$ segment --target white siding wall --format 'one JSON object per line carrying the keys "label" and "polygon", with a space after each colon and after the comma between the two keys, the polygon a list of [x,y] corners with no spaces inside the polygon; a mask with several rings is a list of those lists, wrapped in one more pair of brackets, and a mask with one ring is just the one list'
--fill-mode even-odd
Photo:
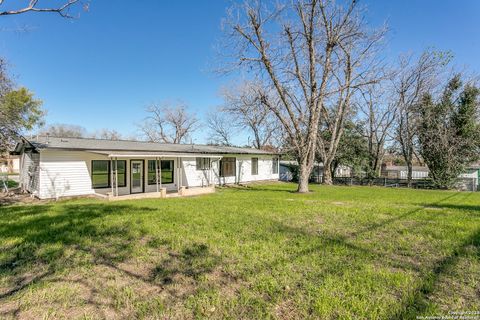
{"label": "white siding wall", "polygon": [[69,196],[86,195],[94,193],[91,184],[91,180],[89,170],[91,159],[102,159],[102,156],[95,156],[86,152],[66,151],[47,150],[41,151],[40,158],[40,179],[39,198],[56,198],[64,196]]}
{"label": "white siding wall", "polygon": [[[91,166],[92,160],[110,160],[106,155],[88,152],[46,149],[41,152],[38,171],[39,183],[38,188],[35,184],[29,191],[41,198],[56,198],[66,196],[86,195],[95,193],[106,194],[112,191],[112,187],[106,188],[92,189],[91,172]],[[251,155],[234,155],[236,159],[236,176],[228,177],[219,177],[218,160],[212,162],[212,171],[196,170],[196,157],[182,158],[179,163],[177,158],[162,158],[162,160],[174,160],[174,183],[161,185],[169,190],[177,190],[179,180],[182,186],[193,187],[207,186],[211,183],[220,184],[227,184],[241,182],[250,182],[264,180],[278,180],[279,175],[272,172],[272,156],[253,156],[258,158],[258,175],[251,175]],[[126,187],[118,187],[118,195],[130,194],[130,160],[143,160],[133,157],[119,160],[126,160]],[[144,192],[156,192],[156,184],[149,185],[147,180],[148,166],[148,159],[144,159]],[[30,156],[24,155],[26,159],[22,166],[32,167]]]}
{"label": "white siding wall", "polygon": [[[412,179],[421,179],[428,178],[429,171],[412,171]],[[407,179],[408,177],[408,171],[404,170],[403,170],[401,171],[400,172],[400,179]]]}
{"label": "white siding wall", "polygon": [[196,170],[196,158],[192,157],[193,158],[182,158],[182,164],[183,168],[182,173],[182,185],[190,187],[194,187],[207,186],[214,182],[215,180],[214,178],[215,176],[212,170]]}
{"label": "white siding wall", "polygon": [[470,172],[463,173],[459,175],[459,178],[469,178],[478,179],[479,177],[478,175],[479,171],[475,169],[476,170],[470,170]]}
{"label": "white siding wall", "polygon": [[[254,155],[256,156],[248,155],[230,155],[236,158],[236,176],[224,177],[219,177],[219,171],[218,162],[214,163],[215,181],[216,184],[227,184],[240,183],[260,181],[269,180],[278,180],[279,176],[278,171],[274,175],[273,170],[272,160],[273,162],[273,156],[267,155]],[[251,168],[252,158],[258,158],[258,175],[251,175]],[[225,157],[231,157],[229,155]]]}
{"label": "white siding wall", "polygon": [[[66,196],[86,195],[95,193],[106,194],[112,191],[112,187],[104,188],[92,189],[91,172],[91,166],[92,160],[109,160],[108,156],[94,153],[78,151],[52,150],[47,149],[41,152],[40,177],[40,191],[38,195],[41,198],[56,198]],[[126,178],[126,187],[118,187],[118,194],[123,195],[130,194],[130,160],[144,160],[144,192],[156,192],[156,184],[149,185],[147,180],[148,166],[148,159],[133,158],[122,158],[117,160],[126,160],[127,173]],[[176,190],[178,177],[177,158],[164,158],[161,160],[173,160],[175,168],[174,177],[174,183],[161,185],[169,190]]]}
{"label": "white siding wall", "polygon": [[21,168],[19,176],[21,186],[23,190],[27,191],[36,196],[38,196],[39,191],[40,169],[40,154],[30,152],[26,152],[21,155]]}

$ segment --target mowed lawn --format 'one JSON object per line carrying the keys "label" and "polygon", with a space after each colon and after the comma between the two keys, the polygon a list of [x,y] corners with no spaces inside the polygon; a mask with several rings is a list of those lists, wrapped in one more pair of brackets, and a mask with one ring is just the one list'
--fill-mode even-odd
{"label": "mowed lawn", "polygon": [[16,205],[0,207],[0,318],[46,319],[161,318],[257,319],[264,318],[297,319],[311,318],[328,319],[414,319],[420,315],[447,315],[452,311],[480,311],[480,193],[353,187],[332,187],[312,186],[311,194],[295,194],[295,184],[276,184],[220,189],[215,194],[197,197],[139,200],[113,203],[94,199],[69,200],[36,205]]}

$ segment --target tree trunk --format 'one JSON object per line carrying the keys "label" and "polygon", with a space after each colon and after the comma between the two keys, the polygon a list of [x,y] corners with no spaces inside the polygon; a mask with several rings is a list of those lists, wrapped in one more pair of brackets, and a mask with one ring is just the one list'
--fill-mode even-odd
{"label": "tree trunk", "polygon": [[299,168],[298,181],[298,187],[297,192],[302,193],[308,193],[309,191],[309,181],[310,173],[311,173],[307,164],[303,162],[300,162]]}
{"label": "tree trunk", "polygon": [[407,161],[407,186],[410,188],[412,185],[412,163],[411,161]]}
{"label": "tree trunk", "polygon": [[323,184],[328,185],[332,185],[333,183],[332,166],[330,161],[325,161],[324,166],[324,170],[323,174],[324,174]]}

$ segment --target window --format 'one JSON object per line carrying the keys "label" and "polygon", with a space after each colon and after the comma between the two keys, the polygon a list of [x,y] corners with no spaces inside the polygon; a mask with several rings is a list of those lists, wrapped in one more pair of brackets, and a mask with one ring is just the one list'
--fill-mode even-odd
{"label": "window", "polygon": [[[161,179],[162,180],[158,181],[164,184],[174,183],[174,160],[160,160],[158,165],[159,174],[161,169]],[[152,185],[156,184],[156,177],[155,170],[156,166],[155,164],[156,160],[148,160],[148,185]]]}
{"label": "window", "polygon": [[[126,161],[124,160],[117,160],[117,169],[118,183],[118,187],[125,187],[126,185]],[[113,162],[113,168],[115,168],[115,159]]]}
{"label": "window", "polygon": [[[113,168],[111,168],[111,164],[109,160],[92,160],[92,186],[94,189],[101,188],[107,188],[112,186],[111,181],[112,169],[114,174],[115,172],[115,161],[113,161]],[[118,160],[117,165],[118,173],[117,171],[118,181],[118,187],[126,187],[126,160]],[[114,180],[116,176],[114,175]]]}
{"label": "window", "polygon": [[225,157],[227,158],[222,158],[220,161],[220,176],[225,177],[231,176],[235,176],[236,168],[236,158],[232,157]]}
{"label": "window", "polygon": [[279,162],[278,158],[274,157],[272,160],[272,173],[274,174],[278,174],[279,170],[278,165],[279,167]]}
{"label": "window", "polygon": [[252,158],[251,161],[251,175],[258,175],[258,158]]}
{"label": "window", "polygon": [[92,160],[92,186],[94,189],[99,188],[105,188],[110,187],[110,161],[108,160]]}
{"label": "window", "polygon": [[212,167],[211,166],[210,158],[201,158],[197,157],[196,160],[196,170],[208,170]]}
{"label": "window", "polygon": [[174,181],[174,161],[172,160],[161,160],[161,180],[162,184],[166,184],[173,183]]}
{"label": "window", "polygon": [[[156,164],[157,160],[148,160],[147,166],[148,166],[147,176],[148,180],[148,185],[151,185],[156,184],[156,174],[155,172],[156,168]],[[158,170],[160,169],[160,165],[158,162],[157,165]]]}

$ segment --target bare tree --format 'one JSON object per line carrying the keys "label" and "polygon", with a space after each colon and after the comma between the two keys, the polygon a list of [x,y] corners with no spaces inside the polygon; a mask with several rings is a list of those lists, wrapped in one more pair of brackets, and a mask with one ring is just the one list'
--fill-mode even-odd
{"label": "bare tree", "polygon": [[399,72],[397,77],[394,80],[396,112],[395,138],[407,167],[407,174],[408,186],[411,186],[412,176],[412,172],[414,157],[418,158],[416,148],[416,130],[417,126],[415,109],[423,95],[433,90],[438,85],[439,77],[443,67],[448,63],[451,57],[447,54],[428,50],[421,54],[417,60],[414,60],[412,55],[400,58]]}
{"label": "bare tree", "polygon": [[381,163],[385,154],[385,144],[392,139],[392,129],[394,124],[396,113],[395,109],[396,105],[387,95],[389,91],[381,86],[387,82],[381,84],[374,84],[366,87],[362,92],[359,103],[359,119],[365,123],[363,132],[367,141],[367,151],[368,155],[367,168],[367,177],[372,178],[378,176]]}
{"label": "bare tree", "polygon": [[94,133],[93,136],[94,138],[110,140],[120,140],[122,139],[122,135],[117,131],[113,129],[108,129],[104,128]]}
{"label": "bare tree", "polygon": [[262,98],[269,95],[262,91],[262,86],[253,82],[245,82],[237,86],[223,91],[223,95],[225,103],[221,110],[232,119],[232,123],[240,129],[246,129],[251,133],[253,146],[256,148],[261,149],[267,146],[271,146],[275,144],[275,139],[276,135],[280,135],[280,127],[277,119],[262,102]]}
{"label": "bare tree", "polygon": [[[12,15],[16,15],[25,13],[30,12],[44,12],[56,13],[63,17],[68,18],[73,18],[69,11],[72,7],[79,4],[83,2],[79,0],[65,0],[57,6],[45,7],[39,5],[40,0],[32,0],[26,1],[25,5],[21,6],[16,6],[6,10],[2,10],[3,7],[5,7],[4,0],[0,0],[0,16]],[[83,6],[84,10],[88,10],[88,3],[84,3]],[[23,1],[16,1],[17,3]]]}
{"label": "bare tree", "polygon": [[147,140],[154,142],[172,143],[177,144],[185,142],[198,127],[198,120],[194,113],[188,113],[186,105],[180,104],[173,106],[166,104],[160,105],[154,104],[146,108],[148,115],[145,119],[145,121],[139,128]]}
{"label": "bare tree", "polygon": [[231,146],[232,144],[233,135],[236,130],[234,125],[232,125],[232,120],[224,113],[220,110],[216,110],[208,114],[207,121],[207,126],[210,134],[209,139],[210,139],[209,143],[219,145]]}
{"label": "bare tree", "polygon": [[[261,92],[272,92],[272,94],[261,96],[262,104],[275,115],[282,125],[299,163],[299,179],[298,192],[308,192],[308,181],[313,165],[318,146],[321,157],[328,166],[332,162],[342,134],[345,116],[348,112],[355,82],[361,82],[362,73],[356,71],[361,68],[368,69],[363,61],[370,53],[375,43],[381,39],[381,34],[370,35],[365,29],[365,24],[361,18],[356,1],[352,0],[346,7],[329,0],[296,0],[290,5],[279,5],[272,7],[258,2],[246,3],[238,9],[232,9],[228,22],[235,60],[237,65],[244,66],[265,86]],[[331,141],[318,140],[320,130],[331,130]],[[326,183],[331,183],[331,177],[327,177]]]}
{"label": "bare tree", "polygon": [[39,130],[38,135],[49,135],[54,137],[73,138],[82,138],[87,136],[87,132],[85,128],[81,126],[69,124],[63,124],[54,124],[50,125],[43,129]]}

